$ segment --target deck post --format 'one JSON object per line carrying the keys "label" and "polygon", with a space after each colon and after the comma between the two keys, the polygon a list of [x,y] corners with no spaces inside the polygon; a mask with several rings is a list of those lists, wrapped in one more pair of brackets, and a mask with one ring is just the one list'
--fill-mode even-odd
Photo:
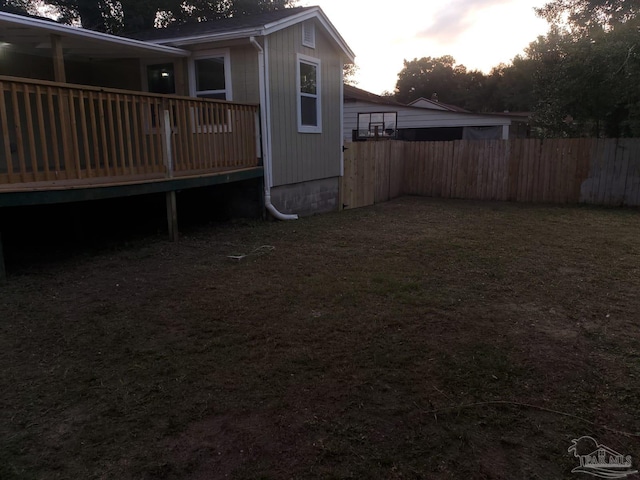
{"label": "deck post", "polygon": [[66,83],[66,74],[64,60],[64,56],[61,36],[54,34],[51,35],[51,40],[53,56],[54,78],[56,82]]}
{"label": "deck post", "polygon": [[[166,170],[166,174],[167,178],[173,178],[173,162],[171,130],[171,122],[170,111],[166,107],[163,113],[163,132],[162,132],[164,143],[163,148],[164,152],[164,162]],[[176,190],[172,190],[165,193],[166,203],[168,230],[170,241],[177,242],[179,238],[177,211]]]}
{"label": "deck post", "polygon": [[178,229],[177,209],[176,192],[174,191],[166,192],[166,202],[167,216],[169,239],[173,242],[177,242],[179,234]]}
{"label": "deck post", "polygon": [[4,257],[2,239],[1,231],[0,233],[0,283],[2,283],[7,280],[6,279],[6,273]]}
{"label": "deck post", "polygon": [[173,165],[174,161],[173,158],[172,141],[171,120],[170,111],[166,108],[163,112],[162,121],[163,152],[163,159],[166,170],[166,175],[169,179],[173,177]]}

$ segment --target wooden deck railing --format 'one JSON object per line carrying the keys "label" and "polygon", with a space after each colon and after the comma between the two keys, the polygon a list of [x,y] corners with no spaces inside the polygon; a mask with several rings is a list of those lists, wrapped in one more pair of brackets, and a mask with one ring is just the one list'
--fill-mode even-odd
{"label": "wooden deck railing", "polygon": [[239,169],[258,166],[256,146],[258,107],[253,105],[176,96],[169,96],[0,76],[0,185],[67,180],[125,181],[134,177],[159,178]]}

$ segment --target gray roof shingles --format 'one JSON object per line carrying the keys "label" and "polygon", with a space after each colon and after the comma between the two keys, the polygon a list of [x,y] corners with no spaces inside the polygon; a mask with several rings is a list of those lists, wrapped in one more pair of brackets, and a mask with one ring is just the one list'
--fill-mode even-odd
{"label": "gray roof shingles", "polygon": [[232,32],[238,30],[258,28],[276,21],[283,20],[291,16],[298,14],[316,7],[298,7],[294,8],[288,8],[264,13],[251,15],[240,15],[236,17],[227,18],[202,22],[189,22],[177,25],[171,25],[165,28],[147,30],[128,34],[128,37],[140,40],[149,41],[178,38],[203,35],[206,34]]}

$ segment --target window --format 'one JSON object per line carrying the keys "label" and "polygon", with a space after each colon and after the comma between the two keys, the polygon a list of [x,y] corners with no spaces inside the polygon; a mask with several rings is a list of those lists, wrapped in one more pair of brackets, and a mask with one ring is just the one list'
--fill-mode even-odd
{"label": "window", "polygon": [[[161,64],[150,64],[146,66],[147,92],[166,95],[171,95],[176,93],[175,82],[175,69],[173,63],[163,63]],[[145,110],[146,133],[150,133],[152,129],[158,127],[160,123],[160,119],[163,115],[162,111],[157,111],[157,104],[151,104],[148,115]],[[174,120],[175,118],[175,107],[174,109]]]}
{"label": "window", "polygon": [[198,97],[225,100],[232,100],[231,88],[230,59],[228,51],[210,51],[196,54],[191,62],[190,69],[190,86],[191,94]]}
{"label": "window", "polygon": [[314,21],[310,20],[302,23],[302,44],[307,47],[311,48],[315,48],[315,26]]}
{"label": "window", "polygon": [[170,94],[175,94],[175,76],[173,63],[168,63],[164,64],[155,64],[147,66],[147,83],[149,93]]}
{"label": "window", "polygon": [[321,109],[320,60],[298,54],[297,82],[298,86],[298,131],[301,133],[322,133]]}
{"label": "window", "polygon": [[397,133],[397,112],[379,112],[375,113],[358,113],[357,138],[359,139],[376,138],[395,138]]}
{"label": "window", "polygon": [[[229,50],[196,52],[190,63],[190,94],[196,97],[232,101],[230,57]],[[191,106],[191,124],[193,133],[227,133],[232,131],[232,111],[226,108],[226,113],[221,112],[217,119],[205,118],[204,114]]]}

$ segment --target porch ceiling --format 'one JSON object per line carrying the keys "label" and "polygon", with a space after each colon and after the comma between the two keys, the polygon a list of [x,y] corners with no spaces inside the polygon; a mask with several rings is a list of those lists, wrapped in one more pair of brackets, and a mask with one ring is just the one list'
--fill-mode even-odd
{"label": "porch ceiling", "polygon": [[164,57],[188,57],[190,52],[177,48],[164,46],[64,25],[38,18],[27,17],[6,13],[0,13],[0,47],[15,47],[21,50],[30,50],[48,55],[52,48],[52,35],[60,36],[65,56],[73,56],[95,58],[141,58]]}

